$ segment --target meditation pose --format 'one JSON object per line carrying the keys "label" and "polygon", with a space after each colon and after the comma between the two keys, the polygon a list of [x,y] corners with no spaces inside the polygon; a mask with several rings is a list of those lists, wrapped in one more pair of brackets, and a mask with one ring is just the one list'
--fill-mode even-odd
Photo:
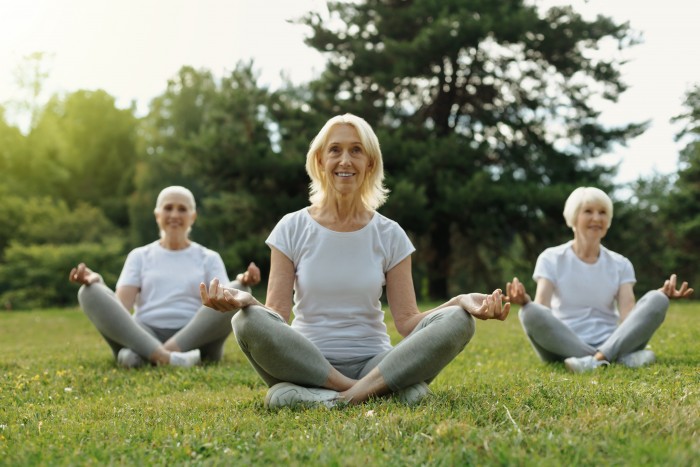
{"label": "meditation pose", "polygon": [[545,362],[563,361],[570,371],[580,373],[603,367],[614,361],[633,369],[655,362],[655,353],[646,347],[653,334],[662,324],[671,299],[688,297],[694,292],[685,281],[677,290],[677,277],[673,273],[660,289],[648,292],[636,303],[633,288],[636,279],[632,264],[627,258],[604,247],[601,242],[610,227],[613,215],[613,205],[609,196],[599,189],[591,187],[579,187],[571,193],[565,204],[563,215],[567,224],[573,231],[574,239],[564,244],[546,249],[537,260],[533,276],[537,284],[534,302],[516,277],[506,285],[507,298],[513,303],[521,305],[519,317],[526,334],[537,354]]}
{"label": "meditation pose", "polygon": [[[377,137],[368,123],[357,116],[347,114],[331,118],[312,141],[306,157],[306,170],[311,179],[310,206],[284,216],[274,228],[266,241],[271,250],[271,265],[265,306],[249,293],[223,286],[216,280],[199,286],[204,305],[226,312],[240,310],[231,321],[237,341],[254,368],[269,387],[265,401],[267,408],[302,405],[358,404],[370,398],[394,394],[399,401],[414,405],[430,392],[428,385],[444,367],[460,353],[473,336],[475,329],[474,318],[506,320],[511,304],[502,302],[502,292],[462,294],[429,311],[419,312],[412,280],[411,258],[414,248],[406,233],[399,225],[376,211],[386,199],[382,155]],[[380,300],[384,287],[393,322],[404,339],[392,348]]]}
{"label": "meditation pose", "polygon": [[135,249],[128,255],[114,292],[105,285],[100,275],[81,263],[70,271],[69,279],[82,285],[77,295],[82,309],[110,346],[119,365],[130,368],[141,366],[146,362],[189,367],[204,361],[218,361],[222,358],[224,341],[232,331],[229,322],[233,313],[224,314],[201,305],[198,285],[203,281],[210,281],[215,277],[227,283],[229,287],[250,291],[249,287],[260,282],[260,271],[254,263],[234,281],[228,284],[227,273],[220,255],[190,240],[189,233],[196,218],[195,200],[190,190],[177,185],[163,189],[156,200],[155,218],[160,231],[160,240]]}

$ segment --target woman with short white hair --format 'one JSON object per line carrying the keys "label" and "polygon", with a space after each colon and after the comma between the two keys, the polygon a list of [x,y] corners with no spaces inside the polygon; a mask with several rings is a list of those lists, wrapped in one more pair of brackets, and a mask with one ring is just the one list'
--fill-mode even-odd
{"label": "woman with short white hair", "polygon": [[[223,345],[231,330],[228,323],[231,318],[201,305],[198,289],[199,283],[218,277],[228,283],[227,271],[219,254],[189,239],[189,234],[197,216],[195,198],[189,189],[179,186],[171,186],[162,190],[157,198],[154,215],[161,234],[159,239],[147,245],[134,249],[129,253],[116,286],[116,294],[106,286],[100,275],[81,263],[70,272],[69,279],[82,285],[78,293],[79,302],[83,310],[110,346],[119,365],[133,369],[146,363],[192,366],[204,361],[219,361],[223,354]],[[250,263],[249,268],[228,286],[247,291],[260,281],[260,271],[254,263]]]}
{"label": "woman with short white hair", "polygon": [[505,285],[509,301],[521,305],[519,316],[526,334],[539,357],[545,362],[562,361],[570,371],[580,373],[604,367],[613,361],[634,368],[652,364],[656,358],[654,352],[645,347],[663,321],[671,299],[688,297],[694,292],[685,281],[677,290],[677,277],[673,273],[660,289],[648,292],[637,303],[632,289],[636,280],[633,266],[627,258],[606,248],[601,243],[611,225],[613,214],[613,203],[607,194],[595,187],[579,187],[572,192],[566,201],[563,213],[567,226],[573,230],[574,238],[564,244],[546,249],[538,258],[533,276],[537,286],[534,302],[517,277]]}
{"label": "woman with short white hair", "polygon": [[[403,229],[396,223],[375,211],[387,198],[381,151],[375,133],[365,120],[350,114],[332,117],[312,141],[306,160],[306,170],[311,179],[310,206],[284,216],[268,236],[267,243],[271,250],[271,265],[266,302],[264,306],[249,294],[219,286],[218,281],[200,285],[203,304],[227,312],[241,308],[232,321],[236,339],[254,368],[269,387],[265,401],[267,408],[302,405],[320,405],[329,407],[345,403],[358,404],[370,398],[395,394],[399,401],[413,405],[430,393],[428,385],[439,372],[462,351],[475,333],[474,318],[505,320],[511,304],[503,304],[501,289],[490,294],[474,293],[460,295],[433,309],[423,312],[418,310],[411,272],[411,255],[415,249]],[[393,347],[390,341],[380,300],[384,288],[395,326],[404,339]],[[295,319],[288,325],[293,311]]]}

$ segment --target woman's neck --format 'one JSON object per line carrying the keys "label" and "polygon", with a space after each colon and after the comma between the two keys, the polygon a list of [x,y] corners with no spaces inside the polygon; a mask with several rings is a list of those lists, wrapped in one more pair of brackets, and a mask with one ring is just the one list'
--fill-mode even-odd
{"label": "woman's neck", "polygon": [[321,205],[313,205],[309,210],[310,215],[320,224],[331,230],[342,232],[349,232],[359,230],[368,224],[371,220],[373,215],[373,211],[368,210],[361,202],[343,202],[343,200],[337,200],[334,202],[327,202]]}
{"label": "woman's neck", "polygon": [[572,246],[572,249],[578,258],[587,263],[595,263],[600,255],[601,245],[599,241],[587,241],[579,237],[575,236]]}
{"label": "woman's neck", "polygon": [[160,239],[159,244],[164,248],[168,250],[181,250],[186,248],[191,245],[191,241],[187,238],[173,238],[165,236]]}

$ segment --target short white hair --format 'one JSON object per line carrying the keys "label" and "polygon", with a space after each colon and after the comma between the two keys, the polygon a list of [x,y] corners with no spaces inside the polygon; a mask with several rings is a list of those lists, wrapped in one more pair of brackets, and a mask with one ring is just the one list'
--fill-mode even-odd
{"label": "short white hair", "polygon": [[564,208],[563,215],[566,221],[567,226],[573,229],[582,205],[586,203],[597,203],[603,205],[608,213],[608,223],[607,227],[609,228],[611,224],[613,216],[613,205],[612,201],[608,195],[600,189],[593,187],[579,187],[572,192],[567,199]]}
{"label": "short white hair", "polygon": [[155,207],[154,212],[157,212],[161,209],[166,197],[171,194],[179,194],[184,196],[187,200],[188,207],[193,211],[196,211],[196,206],[195,199],[191,191],[185,187],[179,186],[170,186],[163,189],[159,194],[157,198]]}

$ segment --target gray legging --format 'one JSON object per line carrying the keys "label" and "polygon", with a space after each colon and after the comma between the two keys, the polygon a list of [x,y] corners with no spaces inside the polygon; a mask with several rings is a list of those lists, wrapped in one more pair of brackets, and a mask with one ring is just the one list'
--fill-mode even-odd
{"label": "gray legging", "polygon": [[[96,283],[88,286],[82,285],[78,293],[78,299],[82,309],[110,346],[115,357],[122,348],[127,347],[146,359],[168,339],[173,338],[183,352],[199,348],[203,361],[218,361],[222,358],[224,342],[232,330],[228,323],[235,312],[223,313],[204,306],[200,307],[190,322],[180,329],[168,329],[152,328],[135,320],[133,316],[123,305],[112,290],[102,283]],[[251,291],[245,286],[236,280],[228,285],[240,290]]]}
{"label": "gray legging", "polygon": [[309,387],[320,387],[326,382],[333,366],[346,376],[355,379],[361,378],[378,365],[379,370],[390,389],[396,391],[422,381],[429,383],[443,368],[459,354],[471,339],[475,331],[474,318],[458,306],[446,307],[425,317],[408,336],[392,349],[370,357],[330,362],[313,343],[286,323],[279,315],[259,306],[251,306],[243,309],[232,318],[232,326],[238,343],[254,368],[269,387],[280,382],[290,382]]}
{"label": "gray legging", "polygon": [[664,320],[669,304],[668,296],[658,291],[650,291],[642,297],[627,317],[603,343],[590,344],[583,341],[568,327],[551,313],[550,309],[532,301],[519,310],[519,317],[526,334],[536,352],[543,361],[548,362],[561,361],[569,357],[580,357],[593,355],[599,350],[611,363],[632,352],[643,349]]}

